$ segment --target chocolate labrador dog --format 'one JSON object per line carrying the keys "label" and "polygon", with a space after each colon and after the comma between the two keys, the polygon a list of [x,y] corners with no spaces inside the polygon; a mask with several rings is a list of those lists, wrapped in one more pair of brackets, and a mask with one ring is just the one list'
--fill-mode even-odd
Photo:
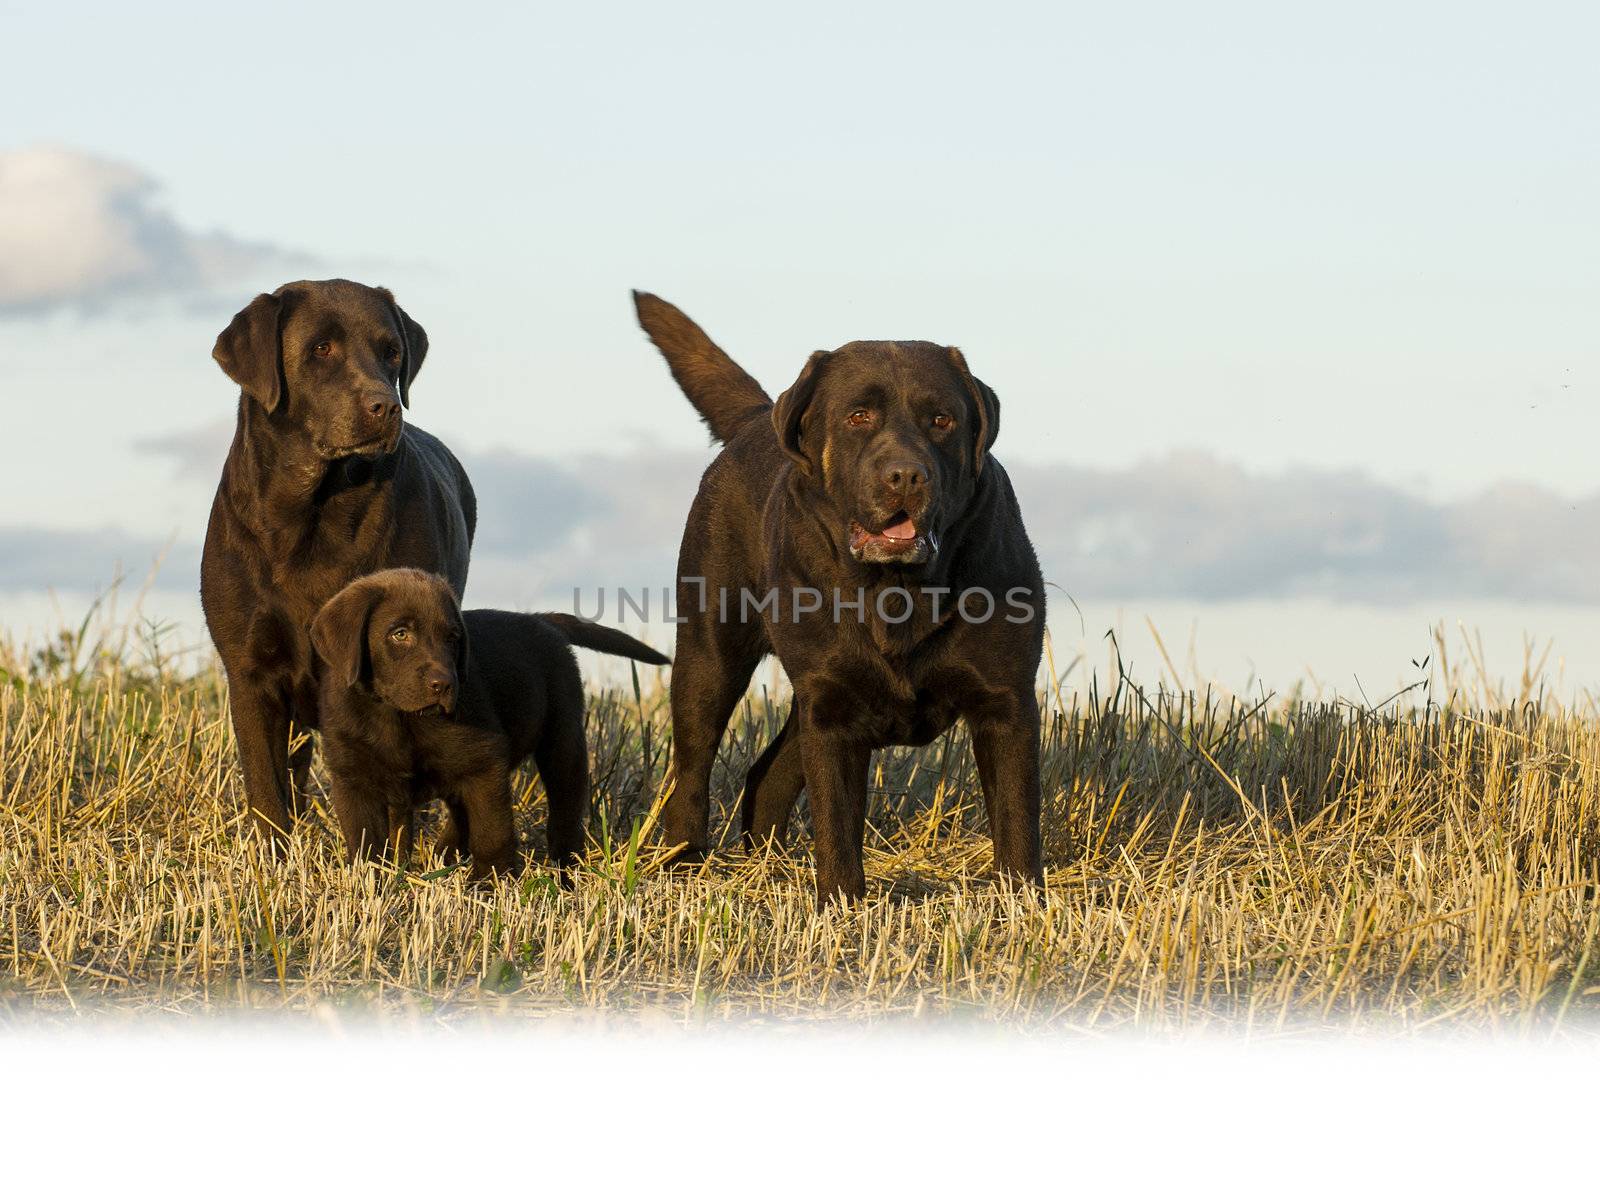
{"label": "chocolate labrador dog", "polygon": [[440,441],[403,421],[411,387],[428,349],[427,335],[385,289],[333,280],[295,282],[253,299],[217,338],[212,357],[241,390],[236,429],[213,504],[202,559],[201,599],[205,617],[228,677],[230,706],[248,802],[259,829],[276,842],[301,804],[312,750],[305,740],[290,754],[291,725],[304,730],[318,727],[316,672],[308,630],[322,605],[353,579],[384,567],[411,566],[441,573],[459,593],[464,588],[476,518],[476,498],[460,463]]}
{"label": "chocolate labrador dog", "polygon": [[551,857],[565,869],[581,851],[588,786],[582,684],[570,646],[579,646],[663,666],[669,659],[624,633],[567,615],[460,609],[450,583],[435,574],[395,568],[356,579],[326,603],[310,628],[313,645],[322,660],[321,707],[324,753],[333,777],[332,799],[350,858],[373,854],[386,844],[402,863],[410,852],[415,805],[443,796],[449,815],[437,847],[449,858],[470,850],[474,879],[517,868],[518,858],[512,824],[511,771],[531,754],[549,799],[548,844]]}
{"label": "chocolate labrador dog", "polygon": [[1010,877],[1040,883],[1040,719],[1035,688],[1046,613],[1042,577],[1009,480],[990,452],[1000,424],[997,395],[972,374],[959,350],[923,342],[860,341],[813,355],[777,404],[680,310],[652,295],[634,293],[639,321],[715,438],[726,446],[706,471],[688,517],[679,557],[677,650],[671,691],[675,786],[663,813],[664,836],[692,859],[708,849],[709,774],[723,731],[759,660],[775,651],[791,681],[795,698],[788,722],[748,772],[741,807],[746,842],[782,836],[799,791],[807,789],[813,820],[819,899],[864,895],[863,846],[870,757],[876,747],[927,744],[961,718],[969,725],[999,871]]}

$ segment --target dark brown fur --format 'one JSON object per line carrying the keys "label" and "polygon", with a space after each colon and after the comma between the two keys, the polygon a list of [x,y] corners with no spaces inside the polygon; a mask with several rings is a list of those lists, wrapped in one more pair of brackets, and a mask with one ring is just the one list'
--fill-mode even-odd
{"label": "dark brown fur", "polygon": [[[685,314],[656,297],[635,293],[639,321],[724,449],[707,470],[687,519],[678,565],[678,636],[672,693],[675,787],[663,813],[664,836],[692,858],[709,848],[709,776],[721,735],[759,660],[776,652],[795,689],[792,715],[746,776],[741,817],[747,842],[782,836],[802,786],[811,799],[819,896],[860,897],[865,889],[862,854],[870,754],[883,745],[926,744],[963,718],[970,728],[999,869],[1011,877],[1040,882],[1039,715],[1035,690],[1046,613],[1042,579],[1008,477],[989,452],[998,431],[999,405],[995,393],[972,375],[959,351],[925,342],[859,342],[814,355],[776,405]],[[1027,620],[970,620],[954,611],[957,594],[981,587]],[[910,589],[916,606],[905,621],[885,621],[876,614],[879,598],[895,586]],[[777,611],[746,612],[736,601],[742,588],[761,597],[775,587],[782,600]],[[803,613],[794,589],[815,587],[827,597],[822,612]],[[853,602],[861,589],[867,616],[831,608],[834,594]],[[952,589],[941,606],[920,587]],[[890,542],[887,531],[914,527],[914,535]],[[721,593],[736,597],[726,616],[718,604]]]}
{"label": "dark brown fur", "polygon": [[571,644],[663,665],[668,659],[621,632],[562,615],[459,609],[450,585],[442,577],[415,570],[389,570],[357,579],[328,601],[312,625],[311,638],[324,666],[320,688],[324,754],[332,775],[332,799],[351,858],[374,853],[385,844],[402,862],[410,851],[415,806],[441,796],[450,811],[438,847],[448,857],[470,852],[474,877],[514,870],[520,860],[513,833],[510,771],[532,754],[549,800],[548,848],[556,863],[565,868],[581,851],[588,788],[582,686]]}
{"label": "dark brown fur", "polygon": [[401,413],[427,350],[427,336],[384,289],[334,280],[291,283],[253,300],[218,337],[213,358],[241,389],[235,433],[211,511],[202,564],[201,596],[206,620],[229,679],[231,712],[249,806],[261,831],[276,839],[300,807],[312,748],[303,741],[290,762],[291,725],[303,731],[319,726],[315,664],[307,630],[324,603],[353,579],[384,567],[411,566],[441,573],[460,594],[465,584],[477,509],[473,491],[459,462],[439,440],[405,423]]}

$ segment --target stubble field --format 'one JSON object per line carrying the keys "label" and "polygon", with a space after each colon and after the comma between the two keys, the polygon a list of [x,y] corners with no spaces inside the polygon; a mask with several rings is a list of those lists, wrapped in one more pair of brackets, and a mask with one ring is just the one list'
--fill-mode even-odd
{"label": "stubble field", "polygon": [[[1112,669],[1044,692],[1045,893],[1008,890],[993,880],[971,753],[960,730],[927,748],[883,753],[874,760],[866,903],[817,911],[804,824],[787,853],[723,851],[688,875],[662,869],[652,823],[671,753],[664,675],[589,697],[594,796],[591,851],[568,892],[539,861],[544,798],[533,775],[519,777],[518,822],[531,862],[522,877],[481,886],[423,856],[407,870],[344,866],[330,815],[316,807],[277,862],[248,834],[220,674],[172,670],[153,641],[108,643],[78,629],[43,648],[0,647],[0,1010],[13,1020],[64,1022],[107,1014],[276,1012],[426,1023],[552,1017],[679,1022],[968,1019],[1070,1029],[1243,1030],[1264,1034],[1321,1029],[1583,1031],[1600,1005],[1600,910],[1594,899],[1600,804],[1600,715],[1537,699],[1536,671],[1506,689],[1474,675],[1472,659],[1425,664],[1416,689],[1373,704],[1134,687]],[[753,695],[736,717],[714,776],[718,826],[727,829],[745,767],[782,722],[783,703]]]}

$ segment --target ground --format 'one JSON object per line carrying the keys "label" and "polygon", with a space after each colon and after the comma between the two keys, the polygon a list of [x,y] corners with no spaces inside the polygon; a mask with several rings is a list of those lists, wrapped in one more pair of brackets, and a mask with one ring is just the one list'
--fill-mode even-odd
{"label": "ground", "polygon": [[[522,877],[479,886],[423,855],[407,869],[343,864],[336,832],[319,807],[296,830],[286,857],[275,862],[248,831],[221,679],[214,669],[174,672],[156,656],[75,645],[68,636],[57,647],[0,653],[0,1007],[12,1020],[79,1021],[92,1014],[283,1011],[324,1016],[357,1012],[424,1022],[561,1017],[643,1022],[968,1020],[1076,1029],[1247,1030],[1476,1028],[1581,1031],[1600,1003],[1600,911],[1593,902],[1600,813],[1600,717],[1547,703],[1468,704],[1460,689],[1422,689],[1380,706],[1117,687],[1045,690],[1044,772],[1047,885],[1041,894],[995,881],[969,749],[960,731],[922,750],[879,754],[874,766],[866,903],[817,910],[803,819],[788,849],[745,856],[730,845],[689,875],[662,870],[653,819],[671,749],[661,684],[592,694],[588,717],[595,792],[591,850],[569,891],[540,862],[543,797],[534,775],[519,777],[519,824],[531,861]],[[714,779],[719,828],[727,828],[744,768],[782,722],[782,703],[754,697],[737,714]]]}

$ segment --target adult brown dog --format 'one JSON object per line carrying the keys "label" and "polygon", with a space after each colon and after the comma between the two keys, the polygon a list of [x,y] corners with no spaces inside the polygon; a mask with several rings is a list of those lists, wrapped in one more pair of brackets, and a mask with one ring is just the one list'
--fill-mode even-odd
{"label": "adult brown dog", "polygon": [[228,676],[231,712],[249,806],[261,831],[276,840],[301,804],[312,748],[304,741],[293,754],[294,786],[290,782],[290,730],[318,727],[316,666],[307,630],[323,604],[351,580],[384,567],[413,566],[442,574],[459,593],[465,584],[476,515],[476,499],[461,464],[439,440],[405,423],[402,412],[429,345],[424,330],[401,309],[388,291],[343,280],[294,282],[252,300],[218,337],[212,356],[241,390],[235,433],[212,508],[202,559],[201,599],[206,621]]}
{"label": "adult brown dog", "polygon": [[435,574],[398,568],[359,578],[335,595],[316,617],[310,633],[323,664],[321,687],[324,753],[332,774],[332,801],[352,860],[387,845],[402,863],[410,852],[415,806],[437,796],[445,799],[450,816],[438,846],[447,857],[470,851],[474,879],[515,869],[519,864],[512,824],[511,771],[531,753],[548,796],[548,852],[565,869],[581,851],[588,782],[582,685],[571,645],[663,665],[668,659],[624,633],[565,615],[460,609],[448,582]]}
{"label": "adult brown dog", "polygon": [[634,293],[639,321],[723,449],[706,471],[686,523],[678,567],[678,630],[672,691],[675,786],[662,814],[665,838],[692,858],[708,849],[709,775],[720,737],[760,658],[775,651],[793,685],[795,698],[788,722],[751,769],[744,785],[742,821],[747,842],[782,836],[801,787],[809,792],[820,898],[864,894],[863,844],[870,753],[887,745],[928,743],[963,718],[971,733],[997,864],[1003,875],[1041,882],[1039,714],[1035,687],[1046,613],[1042,577],[1008,477],[990,452],[999,427],[996,393],[973,376],[959,350],[923,342],[863,341],[813,355],[777,404],[679,309],[651,295]]}

